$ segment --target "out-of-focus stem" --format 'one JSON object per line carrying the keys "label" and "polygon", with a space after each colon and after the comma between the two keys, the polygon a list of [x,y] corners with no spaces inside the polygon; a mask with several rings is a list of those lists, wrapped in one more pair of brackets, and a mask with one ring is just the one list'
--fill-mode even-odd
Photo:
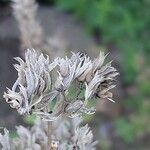
{"label": "out-of-focus stem", "polygon": [[48,121],[47,133],[48,139],[48,150],[51,150],[52,136],[52,122],[50,121]]}

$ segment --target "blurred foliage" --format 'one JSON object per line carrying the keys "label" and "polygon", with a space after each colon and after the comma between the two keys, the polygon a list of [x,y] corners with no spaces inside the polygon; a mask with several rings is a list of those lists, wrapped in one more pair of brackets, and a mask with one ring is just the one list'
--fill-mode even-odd
{"label": "blurred foliage", "polygon": [[124,73],[124,79],[125,83],[130,83],[136,79],[137,71],[135,59],[135,54],[138,51],[143,51],[147,58],[150,58],[150,44],[148,40],[150,37],[150,29],[149,31],[150,20],[149,16],[150,12],[150,0],[125,0],[127,1],[119,0],[92,0],[94,1],[88,0],[54,0],[59,9],[72,13],[83,22],[88,30],[92,33],[98,30],[102,37],[101,41],[103,44],[112,43],[119,47],[118,48],[122,50],[123,54],[123,64],[122,68]]}
{"label": "blurred foliage", "polygon": [[116,120],[115,125],[116,129],[116,133],[125,140],[125,142],[129,143],[132,142],[134,141],[132,140],[134,140],[136,136],[136,132],[134,126],[130,123],[128,122],[130,121],[126,121],[126,120],[122,118],[123,119],[120,119]]}
{"label": "blurred foliage", "polygon": [[[132,106],[131,103],[128,102],[130,101],[125,101],[129,104],[126,105],[127,106],[132,110],[134,110],[134,111],[131,115],[130,114],[128,119],[122,118],[116,120],[114,124],[115,126],[116,132],[126,143],[130,143],[134,141],[135,139],[144,137],[145,134],[150,134],[150,119],[149,121],[150,105],[149,100],[146,100],[141,103],[141,99],[137,99],[132,99]],[[135,108],[137,109],[132,109]]]}

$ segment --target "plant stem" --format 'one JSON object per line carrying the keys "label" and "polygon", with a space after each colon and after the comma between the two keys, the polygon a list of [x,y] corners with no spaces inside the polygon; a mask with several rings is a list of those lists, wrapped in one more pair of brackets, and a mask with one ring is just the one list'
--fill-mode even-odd
{"label": "plant stem", "polygon": [[47,135],[48,137],[48,150],[51,150],[51,146],[52,138],[51,139],[52,133],[52,122],[50,121],[48,121]]}
{"label": "plant stem", "polygon": [[[52,134],[52,122],[50,121],[46,122],[48,123],[47,129],[48,143],[48,150],[51,150],[52,136],[51,138]],[[52,74],[50,74],[51,80],[50,88],[52,91]]]}

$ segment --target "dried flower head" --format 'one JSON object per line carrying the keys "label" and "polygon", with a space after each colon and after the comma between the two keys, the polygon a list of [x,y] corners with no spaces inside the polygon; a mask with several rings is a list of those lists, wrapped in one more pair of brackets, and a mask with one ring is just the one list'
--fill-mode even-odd
{"label": "dried flower head", "polygon": [[[55,120],[62,115],[73,117],[80,115],[83,113],[92,114],[96,111],[94,107],[88,108],[87,105],[89,100],[95,98],[104,98],[108,99],[112,101],[112,93],[109,91],[116,86],[111,83],[114,81],[114,77],[119,74],[114,67],[112,67],[110,63],[103,65],[104,60],[106,56],[101,52],[97,59],[91,60],[87,55],[78,53],[72,53],[71,58],[56,58],[51,64],[47,55],[45,58],[43,54],[38,55],[35,50],[28,50],[25,55],[25,61],[18,57],[14,58],[20,63],[15,65],[14,65],[18,73],[18,78],[12,88],[12,90],[8,89],[7,93],[4,93],[4,97],[11,107],[16,108],[19,113],[22,114],[31,113],[31,112],[35,113],[42,118],[46,120],[51,121]],[[74,96],[70,98],[69,95],[70,91],[69,91],[72,86],[75,87]],[[80,94],[84,92],[82,95],[82,98]],[[52,81],[52,75],[54,78]]]}
{"label": "dried flower head", "polygon": [[4,99],[5,97],[7,103],[9,103],[12,108],[16,108],[19,113],[22,114],[29,113],[34,109],[42,109],[43,107],[49,100],[57,95],[58,94],[50,91],[51,87],[51,80],[50,73],[55,67],[57,63],[54,60],[54,62],[50,64],[48,55],[46,58],[41,53],[40,57],[33,49],[32,51],[28,50],[25,55],[25,61],[18,57],[14,59],[17,60],[19,64],[15,64],[14,66],[15,68],[18,72],[18,77],[12,88],[12,90],[8,89],[7,93],[4,93]]}

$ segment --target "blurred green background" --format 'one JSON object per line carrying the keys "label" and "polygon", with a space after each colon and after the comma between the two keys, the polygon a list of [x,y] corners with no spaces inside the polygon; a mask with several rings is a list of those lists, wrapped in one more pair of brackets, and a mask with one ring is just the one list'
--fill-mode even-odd
{"label": "blurred green background", "polygon": [[[98,112],[95,116],[90,118],[86,118],[88,121],[95,122],[91,124],[99,134],[100,143],[98,149],[105,150],[113,150],[111,149],[120,150],[149,150],[150,148],[150,100],[150,41],[149,43],[150,35],[150,0],[39,0],[40,5],[45,5],[51,8],[51,6],[62,13],[66,13],[68,14],[83,26],[84,31],[87,35],[92,37],[98,46],[108,50],[118,69],[120,73],[118,90],[116,96],[117,101],[116,102],[117,108],[110,107],[111,110],[103,112]],[[9,4],[8,0],[0,0],[1,7]],[[116,56],[115,58],[116,52],[119,57],[115,63]]]}

